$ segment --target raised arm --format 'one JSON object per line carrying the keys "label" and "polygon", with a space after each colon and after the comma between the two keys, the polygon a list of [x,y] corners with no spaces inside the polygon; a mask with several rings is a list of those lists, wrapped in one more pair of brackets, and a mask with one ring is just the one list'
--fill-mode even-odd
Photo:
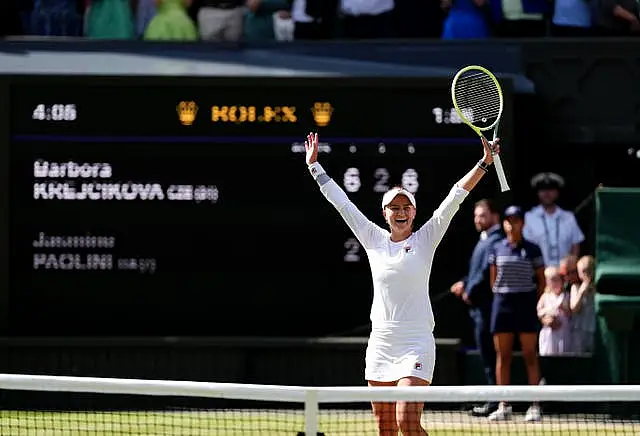
{"label": "raised arm", "polygon": [[317,161],[318,149],[318,135],[317,134],[309,134],[305,142],[306,160],[310,172],[318,184],[322,193],[340,214],[361,244],[366,248],[372,247],[380,238],[383,238],[386,232],[366,218],[362,213],[350,200],[346,194],[335,181],[330,178],[322,167]]}
{"label": "raised arm", "polygon": [[484,150],[484,156],[469,172],[458,181],[438,208],[434,211],[433,215],[422,227],[419,231],[420,237],[427,238],[428,241],[435,249],[442,239],[454,215],[459,209],[461,203],[488,171],[488,167],[493,163],[493,157],[492,150],[499,154],[500,148],[498,138],[495,142],[489,143],[483,137],[482,142]]}
{"label": "raised arm", "polygon": [[488,167],[493,164],[493,157],[492,150],[494,150],[497,155],[500,152],[499,139],[493,142],[489,142],[482,138],[482,142],[484,150],[484,156],[470,171],[455,184],[469,193],[471,191],[488,171]]}

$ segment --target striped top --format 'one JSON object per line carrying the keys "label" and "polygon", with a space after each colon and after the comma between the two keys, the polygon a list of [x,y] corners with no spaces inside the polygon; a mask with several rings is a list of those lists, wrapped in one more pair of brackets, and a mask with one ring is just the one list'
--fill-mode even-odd
{"label": "striped top", "polygon": [[502,294],[509,293],[519,293],[537,291],[537,285],[536,270],[544,266],[543,258],[540,248],[536,245],[524,239],[515,247],[511,246],[505,237],[494,244],[489,255],[489,264],[497,266],[497,273],[495,283],[493,287],[493,292]]}

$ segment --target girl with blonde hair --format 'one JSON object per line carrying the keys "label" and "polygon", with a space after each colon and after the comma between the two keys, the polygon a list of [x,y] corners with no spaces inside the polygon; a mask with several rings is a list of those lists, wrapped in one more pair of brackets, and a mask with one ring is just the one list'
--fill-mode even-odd
{"label": "girl with blonde hair", "polygon": [[540,298],[537,306],[538,316],[542,324],[542,328],[539,335],[539,353],[541,356],[562,354],[566,352],[570,351],[571,335],[572,334],[570,321],[571,315],[570,300],[568,292],[564,292],[563,279],[558,267],[547,267],[544,272],[546,283],[545,291]]}
{"label": "girl with blonde hair", "polygon": [[580,283],[572,285],[570,297],[570,307],[572,314],[572,334],[573,342],[572,351],[580,353],[585,353],[592,352],[594,339],[596,318],[595,315],[595,303],[594,299],[596,290],[593,282],[595,266],[595,259],[591,256],[584,256],[577,262],[577,267]]}

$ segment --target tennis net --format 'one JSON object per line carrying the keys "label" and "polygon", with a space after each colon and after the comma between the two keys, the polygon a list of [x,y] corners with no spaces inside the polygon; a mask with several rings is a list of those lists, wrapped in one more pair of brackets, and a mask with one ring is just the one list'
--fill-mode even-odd
{"label": "tennis net", "polygon": [[[395,388],[345,387],[303,387],[151,380],[0,374],[0,434],[13,436],[32,435],[190,435],[327,435],[377,435],[377,426],[370,409],[370,401],[418,401],[424,403],[423,425],[431,436],[476,435],[530,435],[535,436],[558,435],[640,435],[640,385],[562,386],[517,386],[503,387],[471,386],[442,386]],[[492,400],[509,401],[515,411],[511,420],[497,422],[471,416],[466,409],[469,404],[486,402]],[[538,401],[543,411],[542,419],[537,422],[523,422],[524,411],[533,401]]]}

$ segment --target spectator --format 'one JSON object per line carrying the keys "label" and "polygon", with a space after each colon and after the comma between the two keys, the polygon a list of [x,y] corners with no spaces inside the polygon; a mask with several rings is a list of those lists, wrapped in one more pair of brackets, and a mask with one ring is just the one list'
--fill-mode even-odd
{"label": "spectator", "polygon": [[547,0],[531,0],[527,2],[524,0],[498,0],[489,2],[491,10],[491,14],[496,25],[496,34],[500,37],[510,38],[531,37],[541,37],[545,35],[546,31],[546,24],[544,20],[544,11],[547,7]]}
{"label": "spectator", "polygon": [[570,301],[570,308],[572,312],[572,331],[573,343],[572,350],[579,353],[588,353],[593,351],[596,318],[595,313],[595,303],[594,299],[596,290],[593,281],[594,276],[595,262],[593,256],[583,256],[578,262],[577,267],[580,283],[573,284],[571,288]]}
{"label": "spectator", "polygon": [[571,335],[571,327],[570,320],[571,314],[569,293],[565,292],[563,284],[563,279],[558,267],[547,267],[544,272],[546,283],[545,291],[538,301],[537,311],[542,327],[539,336],[539,352],[541,356],[559,355],[570,351]]}
{"label": "spectator", "polygon": [[341,11],[343,15],[343,29],[344,37],[348,39],[365,39],[388,38],[393,37],[393,31],[394,23],[393,18],[394,0],[341,0]]}
{"label": "spectator", "polygon": [[330,39],[334,37],[337,16],[338,0],[294,0],[292,7],[292,17],[295,23],[295,40],[315,40]]}
{"label": "spectator", "polygon": [[31,15],[30,32],[28,33],[32,35],[49,36],[57,36],[76,37],[82,35],[82,22],[81,15],[78,11],[78,5],[75,0],[36,0]]}
{"label": "spectator", "polygon": [[137,0],[137,6],[135,19],[136,21],[136,34],[138,38],[143,38],[147,27],[152,20],[155,16],[157,12],[156,4],[156,0]]}
{"label": "spectator", "polygon": [[573,255],[568,255],[563,258],[560,262],[559,267],[559,271],[562,276],[564,280],[564,291],[570,291],[573,285],[579,283],[579,280],[577,266],[578,258]]}
{"label": "spectator", "polygon": [[561,259],[570,254],[579,255],[580,245],[585,239],[584,235],[577,223],[574,214],[559,207],[556,203],[559,196],[559,191],[564,185],[564,179],[555,173],[539,173],[531,179],[531,185],[537,192],[540,204],[526,213],[525,219],[524,238],[539,246],[542,251],[545,266],[558,266]]}
{"label": "spectator", "polygon": [[481,38],[486,38],[490,36],[490,31],[487,19],[487,15],[484,10],[486,4],[486,0],[441,0],[441,5],[444,10],[448,10],[448,14],[444,22],[444,26],[442,39],[458,39]]}
{"label": "spectator", "polygon": [[592,27],[591,6],[588,0],[553,0],[553,10],[551,32],[551,36],[562,37],[581,37],[590,35],[592,32]]}
{"label": "spectator", "polygon": [[144,39],[147,40],[183,41],[194,41],[198,39],[198,31],[187,10],[192,0],[157,0],[157,13],[148,26],[145,32]]}
{"label": "spectator", "polygon": [[272,17],[273,21],[274,33],[275,40],[283,42],[288,41],[293,41],[294,39],[295,24],[294,23],[290,11],[286,10],[282,10],[274,13]]}
{"label": "spectator", "polygon": [[244,24],[244,36],[247,41],[256,41],[275,40],[273,13],[279,13],[282,17],[286,17],[290,16],[290,4],[288,0],[247,0],[247,5],[248,11],[246,12]]}
{"label": "spectator", "polygon": [[640,35],[640,6],[636,0],[593,0],[593,8],[594,20],[597,34],[601,36],[617,36]]}
{"label": "spectator", "polygon": [[91,38],[98,39],[136,39],[132,5],[129,0],[89,0],[85,20],[86,24],[85,35]]}
{"label": "spectator", "polygon": [[[514,337],[518,335],[530,385],[538,385],[541,381],[539,364],[537,352],[539,325],[536,308],[538,299],[544,289],[545,283],[542,254],[538,246],[523,238],[524,214],[518,206],[512,206],[506,209],[503,224],[506,237],[495,244],[489,256],[490,272],[490,281],[494,294],[491,325],[497,357],[496,362],[496,380],[498,385],[510,385],[511,366]],[[488,419],[500,421],[510,419],[512,415],[512,407],[505,402],[501,402],[497,410],[489,415]],[[534,403],[528,409],[525,417],[525,421],[537,421],[541,419],[541,412],[538,404]]]}
{"label": "spectator", "polygon": [[236,42],[240,40],[243,34],[245,10],[244,5],[244,0],[202,0],[200,9],[198,10],[197,17],[200,38],[205,41],[225,41]]}
{"label": "spectator", "polygon": [[[469,264],[468,275],[451,286],[451,292],[463,300],[469,307],[469,313],[474,325],[474,338],[483,364],[485,377],[488,385],[496,385],[495,375],[496,356],[490,329],[491,317],[491,310],[493,297],[489,279],[489,254],[494,244],[503,238],[500,225],[500,216],[493,203],[489,200],[484,199],[477,202],[474,209],[474,222],[476,229],[480,234],[480,238],[473,251]],[[472,415],[477,416],[487,416],[497,408],[497,403],[492,401],[472,409]]]}

